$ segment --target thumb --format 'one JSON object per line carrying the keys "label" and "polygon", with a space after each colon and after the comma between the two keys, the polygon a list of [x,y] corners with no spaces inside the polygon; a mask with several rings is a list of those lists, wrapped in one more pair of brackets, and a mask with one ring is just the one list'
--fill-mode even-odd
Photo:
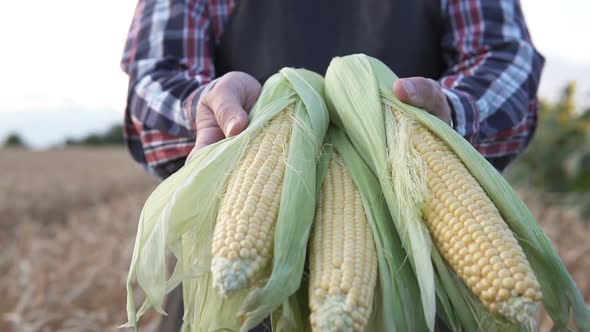
{"label": "thumb", "polygon": [[249,120],[248,115],[240,103],[233,102],[229,100],[223,103],[221,107],[217,109],[213,112],[215,115],[219,124],[219,126],[222,130],[226,137],[231,137],[236,135],[240,133],[247,127]]}
{"label": "thumb", "polygon": [[431,113],[436,114],[440,112],[442,108],[446,106],[446,98],[440,86],[436,81],[422,77],[414,77],[396,80],[393,89],[395,94],[401,101],[416,107],[421,108]]}
{"label": "thumb", "polygon": [[257,99],[261,88],[260,84],[252,77],[244,73],[238,72],[230,72],[220,78],[215,87],[204,96],[203,105],[208,107],[214,114],[221,129],[226,137],[235,136],[244,130],[248,124],[248,113]]}

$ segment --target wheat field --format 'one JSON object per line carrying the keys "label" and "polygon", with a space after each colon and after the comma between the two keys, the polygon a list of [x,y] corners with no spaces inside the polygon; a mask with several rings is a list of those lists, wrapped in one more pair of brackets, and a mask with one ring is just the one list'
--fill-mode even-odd
{"label": "wheat field", "polygon": [[[11,150],[0,150],[0,259],[0,331],[118,331],[117,327],[126,322],[125,305],[126,294],[124,286],[140,209],[143,203],[157,182],[133,164],[127,152],[122,149],[70,149],[58,151],[34,152]],[[142,331],[156,331],[157,317],[152,314],[144,323]]]}
{"label": "wheat field", "polygon": [[[141,206],[158,182],[133,164],[125,149],[109,148],[105,149],[74,149],[33,152],[18,150],[0,150],[0,331],[122,331],[117,327],[126,322],[125,305],[125,281]],[[560,208],[553,197],[519,189],[520,194],[536,216],[549,236],[554,242],[572,275],[590,303],[590,223],[585,222],[573,209]],[[142,331],[156,331],[159,319],[157,315],[150,313],[142,322]],[[540,331],[549,331],[550,320],[541,316]]]}

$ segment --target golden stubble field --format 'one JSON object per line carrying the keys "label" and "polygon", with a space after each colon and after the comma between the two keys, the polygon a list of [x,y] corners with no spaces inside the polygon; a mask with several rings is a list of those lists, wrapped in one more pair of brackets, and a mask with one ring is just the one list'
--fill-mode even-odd
{"label": "golden stubble field", "polygon": [[[34,152],[15,150],[0,150],[0,331],[122,331],[116,327],[126,321],[125,306],[125,281],[141,206],[158,182],[134,165],[124,149],[74,149]],[[557,206],[551,197],[524,190],[518,190],[554,242],[572,275],[590,303],[590,226],[575,211]],[[142,331],[157,331],[158,317],[152,313],[143,319]],[[551,321],[542,316],[540,330],[547,331]]]}
{"label": "golden stubble field", "polygon": [[[71,149],[61,151],[35,152],[0,150],[0,266],[0,331],[120,331],[117,327],[126,322],[125,306],[126,294],[124,286],[133,246],[134,236],[141,206],[158,182],[132,163],[131,159],[124,149]],[[156,331],[157,315],[150,315],[141,331]]]}

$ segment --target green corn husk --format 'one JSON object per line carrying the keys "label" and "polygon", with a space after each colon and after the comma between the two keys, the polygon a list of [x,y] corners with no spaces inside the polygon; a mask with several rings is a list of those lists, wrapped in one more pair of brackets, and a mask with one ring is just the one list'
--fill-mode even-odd
{"label": "green corn husk", "polygon": [[[361,194],[368,221],[374,237],[378,259],[378,277],[372,314],[367,327],[367,331],[422,331],[426,329],[426,324],[422,317],[420,301],[414,296],[418,291],[418,286],[414,275],[393,225],[377,180],[349,141],[344,132],[335,127],[330,127],[328,132],[320,161],[317,168],[317,178],[316,197],[319,197],[323,180],[327,172],[329,163],[334,153],[340,154]],[[290,297],[288,303],[284,303],[276,316],[277,320],[273,320],[273,331],[312,331],[309,323],[308,288],[307,281],[305,277],[297,293]],[[293,323],[304,321],[305,325],[299,325]]]}
{"label": "green corn husk", "polygon": [[363,160],[343,131],[335,127],[331,127],[326,137],[325,160],[324,168],[327,169],[332,149],[341,156],[352,177],[361,195],[367,219],[371,227],[376,247],[379,271],[372,316],[369,322],[368,331],[424,331],[427,323],[423,320],[421,301],[415,296],[420,291],[411,267],[407,262],[407,257],[394,227],[377,179]]}
{"label": "green corn husk", "polygon": [[[396,199],[395,185],[392,180],[392,169],[388,154],[388,129],[386,125],[386,119],[379,94],[379,86],[373,74],[362,66],[368,66],[368,62],[364,63],[361,57],[334,58],[327,69],[325,90],[331,121],[341,128],[345,130],[360,155],[378,179],[384,196],[403,245],[407,251],[409,260],[413,267],[419,284],[424,317],[429,330],[433,331],[436,312],[436,304],[434,271],[430,258],[432,243],[426,227],[417,214],[415,209],[401,209]],[[415,215],[407,216],[408,212]],[[360,79],[357,75],[364,75]]]}
{"label": "green corn husk", "polygon": [[290,296],[288,300],[281,305],[281,307],[272,314],[272,331],[282,332],[283,331],[292,331],[311,332],[311,326],[308,318],[310,314],[307,291],[308,280],[306,279],[304,273],[304,277],[300,286],[296,293]]}
{"label": "green corn husk", "polygon": [[[554,330],[565,330],[571,314],[575,324],[580,331],[590,331],[590,312],[574,282],[568,273],[551,243],[527,208],[505,180],[470,144],[443,122],[424,111],[400,102],[393,94],[392,88],[397,76],[381,62],[365,55],[354,55],[334,59],[330,65],[326,79],[326,93],[332,121],[344,128],[359,152],[376,173],[399,230],[416,272],[420,277],[420,271],[432,273],[419,279],[423,299],[432,297],[430,282],[436,285],[436,293],[441,317],[455,330],[475,331],[531,330],[531,326],[517,326],[487,312],[477,298],[469,291],[434,249],[431,257],[425,257],[424,250],[419,250],[406,240],[416,237],[430,246],[430,241],[423,238],[422,229],[413,225],[414,220],[395,220],[400,217],[416,217],[395,209],[413,207],[416,202],[404,197],[391,197],[394,189],[398,193],[404,188],[388,189],[394,180],[388,178],[387,160],[404,160],[403,157],[391,156],[393,152],[404,152],[404,146],[385,147],[389,143],[405,144],[391,131],[399,128],[392,116],[391,107],[401,111],[424,126],[446,143],[461,160],[497,207],[522,247],[541,286],[544,306],[554,322]],[[430,302],[424,307],[430,319]],[[411,181],[420,182],[408,174]],[[411,189],[412,185],[400,185]]]}
{"label": "green corn husk", "polygon": [[[183,282],[185,307],[183,331],[250,330],[284,303],[289,304],[289,298],[299,287],[304,266],[306,247],[315,209],[316,165],[329,119],[323,99],[323,79],[317,74],[301,69],[284,68],[265,83],[258,101],[250,113],[250,125],[243,133],[199,150],[184,167],[159,185],[147,200],[142,210],[127,283],[127,300],[128,326],[137,326],[137,321],[151,306],[163,314],[162,304],[165,294]],[[275,228],[273,262],[269,269],[269,277],[254,288],[240,291],[226,299],[220,298],[212,287],[210,271],[212,235],[221,198],[228,179],[248,144],[265,124],[287,107],[294,107],[294,123],[290,139],[279,214]],[[142,307],[136,311],[132,286],[136,281],[148,297]],[[178,260],[171,278],[166,277],[166,250],[171,250]],[[294,316],[289,318],[296,325],[302,325],[301,319]]]}

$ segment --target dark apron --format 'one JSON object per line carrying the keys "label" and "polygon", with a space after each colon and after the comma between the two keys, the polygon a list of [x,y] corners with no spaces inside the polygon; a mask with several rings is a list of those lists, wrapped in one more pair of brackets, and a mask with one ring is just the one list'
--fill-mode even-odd
{"label": "dark apron", "polygon": [[419,76],[438,78],[444,69],[441,48],[442,21],[439,0],[409,0],[405,1],[363,0],[242,0],[238,4],[226,26],[220,42],[215,49],[214,59],[217,77],[231,71],[243,71],[263,82],[283,67],[302,67],[324,75],[331,58],[356,53],[363,53],[378,58],[395,71],[400,77]]}
{"label": "dark apron", "polygon": [[[315,0],[243,0],[238,3],[225,27],[220,43],[214,46],[214,60],[217,77],[231,71],[241,71],[249,74],[262,83],[283,67],[297,67],[309,69],[323,75],[332,57],[361,53],[380,59],[401,77],[420,76],[438,79],[444,70],[441,46],[442,28],[440,0]],[[167,305],[169,316],[165,317],[160,331],[179,331],[183,313],[180,287],[170,295]],[[269,331],[268,320],[252,331]]]}

